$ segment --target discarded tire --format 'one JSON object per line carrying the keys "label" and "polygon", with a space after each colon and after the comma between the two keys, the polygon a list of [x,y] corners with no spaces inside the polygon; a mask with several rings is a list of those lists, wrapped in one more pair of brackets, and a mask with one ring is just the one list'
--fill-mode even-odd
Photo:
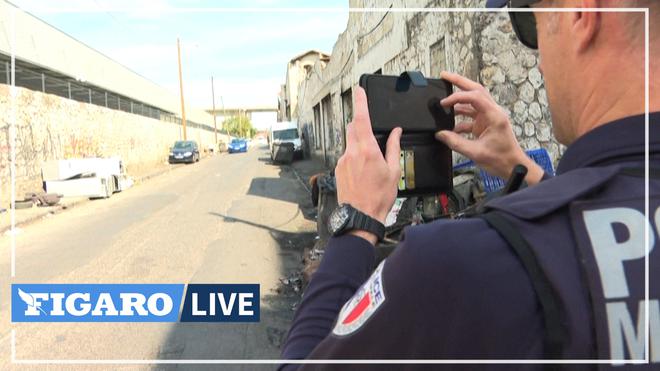
{"label": "discarded tire", "polygon": [[25,209],[32,208],[34,203],[33,202],[32,200],[24,200],[22,201],[15,201],[13,207],[15,209]]}

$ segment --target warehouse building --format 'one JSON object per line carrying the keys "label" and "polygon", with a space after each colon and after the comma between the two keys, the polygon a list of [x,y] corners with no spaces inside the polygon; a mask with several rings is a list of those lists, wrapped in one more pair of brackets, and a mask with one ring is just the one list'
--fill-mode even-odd
{"label": "warehouse building", "polygon": [[[12,148],[15,152],[17,196],[21,197],[23,192],[41,190],[41,166],[45,161],[54,159],[119,156],[130,175],[139,176],[165,164],[169,149],[176,140],[183,139],[180,99],[178,95],[158,85],[94,49],[6,1],[0,0],[0,130],[0,203],[7,206],[11,155]],[[186,106],[187,139],[196,140],[202,149],[217,148],[213,116],[206,111]],[[176,48],[173,47],[172,57],[176,59]],[[12,78],[16,88],[10,89]],[[227,140],[221,133],[218,140]]]}

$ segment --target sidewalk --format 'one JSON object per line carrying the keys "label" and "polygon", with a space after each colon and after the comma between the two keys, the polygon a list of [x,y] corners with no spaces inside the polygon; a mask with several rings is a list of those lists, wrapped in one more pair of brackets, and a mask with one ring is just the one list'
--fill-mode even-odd
{"label": "sidewalk", "polygon": [[[61,199],[57,205],[48,207],[37,207],[36,205],[28,209],[17,209],[15,214],[16,216],[15,225],[17,229],[24,226],[41,219],[50,217],[65,210],[84,203],[92,201],[86,197],[68,197]],[[163,166],[159,167],[155,170],[145,175],[134,177],[134,186],[138,185],[150,179],[164,174],[184,165],[180,164],[174,165],[163,164]],[[6,211],[0,214],[0,235],[10,233],[11,225],[11,210],[7,209]],[[202,161],[209,158],[209,156],[203,156]],[[220,156],[224,154],[221,151]]]}
{"label": "sidewalk", "polygon": [[315,157],[311,158],[302,160],[296,160],[290,165],[298,177],[303,183],[308,192],[311,192],[310,187],[309,179],[314,175],[325,172],[330,171],[325,166],[322,159]]}
{"label": "sidewalk", "polygon": [[[308,283],[311,277],[318,267],[324,251],[328,236],[324,227],[330,211],[330,207],[321,205],[314,205],[314,209],[310,217],[316,220],[317,232],[313,245],[304,247],[303,252],[301,271],[287,280],[290,282],[297,282],[301,293]],[[308,159],[295,161],[290,165],[298,179],[303,183],[311,198],[311,188],[309,180],[312,176],[321,173],[328,173],[331,171],[325,165],[322,159],[316,157]],[[321,203],[331,204],[333,209],[336,204],[336,197],[331,200],[319,201]]]}

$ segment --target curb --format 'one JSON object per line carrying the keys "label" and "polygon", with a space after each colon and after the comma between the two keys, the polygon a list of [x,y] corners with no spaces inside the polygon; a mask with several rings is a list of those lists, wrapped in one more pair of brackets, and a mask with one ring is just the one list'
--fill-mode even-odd
{"label": "curb", "polygon": [[[38,213],[23,220],[16,222],[14,226],[16,228],[25,226],[31,224],[37,220],[42,219],[48,215],[53,215],[58,214],[63,211],[74,207],[81,204],[86,203],[90,201],[87,197],[79,200],[69,202],[69,203],[58,205],[53,206],[54,209],[45,210],[42,212]],[[0,233],[3,234],[13,228],[9,225],[4,227],[0,227]],[[9,209],[5,212],[9,213],[12,211]]]}

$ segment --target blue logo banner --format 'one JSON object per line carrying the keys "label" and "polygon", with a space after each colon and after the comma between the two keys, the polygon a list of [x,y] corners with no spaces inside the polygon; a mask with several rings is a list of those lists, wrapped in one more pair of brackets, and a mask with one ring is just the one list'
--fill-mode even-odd
{"label": "blue logo banner", "polygon": [[181,322],[259,322],[260,318],[260,304],[259,293],[260,289],[258,284],[189,284],[187,287],[181,319]]}
{"label": "blue logo banner", "polygon": [[12,322],[177,322],[179,315],[179,310],[184,287],[184,284],[11,284],[11,312]]}

